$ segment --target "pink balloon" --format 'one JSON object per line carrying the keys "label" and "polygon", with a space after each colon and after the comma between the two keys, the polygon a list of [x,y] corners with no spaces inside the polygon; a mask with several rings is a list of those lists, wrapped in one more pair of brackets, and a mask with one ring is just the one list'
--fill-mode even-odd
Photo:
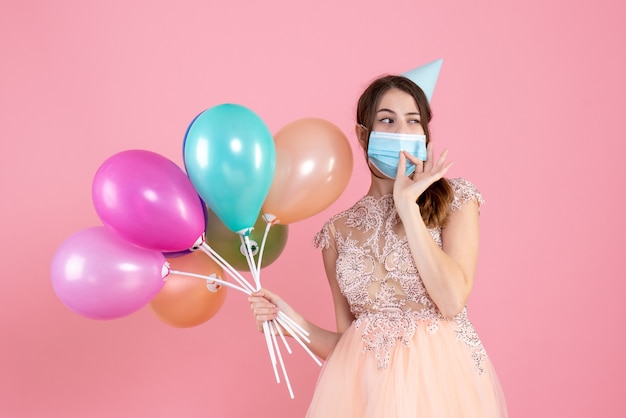
{"label": "pink balloon", "polygon": [[127,240],[143,247],[164,252],[175,252],[191,248],[200,240],[205,229],[205,217],[202,202],[191,182],[183,170],[170,160],[154,152],[143,150],[128,150],[116,154],[107,159],[96,172],[92,186],[92,198],[97,213],[104,224],[114,230]]}
{"label": "pink balloon", "polygon": [[156,296],[165,283],[163,279],[169,272],[165,258],[160,252],[139,247],[125,240],[105,227],[100,226],[82,230],[72,235],[61,244],[54,255],[51,266],[51,278],[53,287],[57,295],[66,306],[80,315],[93,319],[112,319],[127,316],[144,306]]}

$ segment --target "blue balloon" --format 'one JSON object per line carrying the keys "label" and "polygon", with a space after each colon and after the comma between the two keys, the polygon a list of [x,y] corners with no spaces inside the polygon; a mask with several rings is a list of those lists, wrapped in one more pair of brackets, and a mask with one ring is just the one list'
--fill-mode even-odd
{"label": "blue balloon", "polygon": [[255,223],[272,184],[276,163],[276,150],[271,132],[259,116],[251,110],[243,106],[235,104],[222,104],[206,110],[198,115],[191,123],[186,133],[183,148],[183,155],[186,171],[196,190],[209,207],[230,230],[243,235],[248,235]]}

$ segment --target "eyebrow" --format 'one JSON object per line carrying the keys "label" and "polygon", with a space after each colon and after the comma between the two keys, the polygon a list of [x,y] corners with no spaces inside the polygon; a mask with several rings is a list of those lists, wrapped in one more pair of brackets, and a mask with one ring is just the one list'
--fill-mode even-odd
{"label": "eyebrow", "polygon": [[[388,112],[393,114],[397,114],[393,110],[385,108],[382,108],[376,111],[377,114],[381,112]],[[416,115],[414,116],[420,116],[420,113],[418,112],[410,112],[405,115],[410,116]]]}

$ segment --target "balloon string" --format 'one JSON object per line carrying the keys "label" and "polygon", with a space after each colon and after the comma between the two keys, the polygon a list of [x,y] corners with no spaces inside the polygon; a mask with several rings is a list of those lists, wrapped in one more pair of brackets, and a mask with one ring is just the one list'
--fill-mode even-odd
{"label": "balloon string", "polygon": [[245,292],[249,294],[255,290],[251,284],[237,271],[207,244],[204,242],[200,245],[200,249],[204,252],[211,258],[236,280],[244,289],[248,290]]}
{"label": "balloon string", "polygon": [[255,282],[256,286],[256,291],[261,289],[259,272],[257,270],[255,265],[250,241],[249,236],[240,235],[240,239],[242,244],[246,250],[245,256],[251,273]]}
{"label": "balloon string", "polygon": [[[278,369],[276,366],[276,357],[278,356],[284,374],[287,381],[287,385],[289,389],[290,396],[293,398],[293,394],[285,369],[282,358],[280,354],[280,348],[272,331],[271,323],[267,321],[263,321],[263,334],[265,337],[265,341],[272,365],[272,369],[274,370],[274,377],[276,377],[276,383],[280,383],[280,377],[278,374]],[[257,291],[261,289],[261,283],[258,272],[255,267],[252,253],[252,249],[250,246],[250,240],[247,236],[239,235],[241,242],[246,249],[246,259],[251,272],[257,287]]]}
{"label": "balloon string", "polygon": [[[286,330],[290,333],[290,334],[303,348],[316,363],[318,366],[322,366],[322,363],[320,361],[304,342],[302,341],[298,335],[280,316],[275,320]],[[309,342],[308,338],[303,337]],[[284,317],[288,318],[285,314]],[[279,314],[283,312],[279,312]]]}
{"label": "balloon string", "polygon": [[[279,317],[275,319],[303,348],[320,367],[321,363],[302,340],[304,340],[308,343],[310,343],[310,339],[308,338],[309,333],[281,310],[278,312]],[[206,243],[202,243],[200,249],[206,253],[215,261],[219,264],[239,282],[245,289],[241,289],[244,293],[249,294],[255,291],[251,284],[244,279],[241,275]],[[266,342],[270,344],[271,340],[266,337]],[[284,340],[288,352],[290,349]],[[272,347],[268,346],[268,350],[272,350]],[[273,361],[273,365],[275,368],[275,358]],[[232,284],[227,282],[229,286]]]}
{"label": "balloon string", "polygon": [[252,252],[252,243],[250,242],[250,238],[247,234],[243,239],[246,245],[246,249],[248,254],[248,258],[250,269],[255,280],[257,285],[257,289],[261,289],[261,276],[259,271],[254,263],[254,255]]}
{"label": "balloon string", "polygon": [[262,257],[264,253],[264,250],[269,231],[272,225],[270,222],[267,222],[259,252],[259,256],[258,260],[257,269],[260,273],[261,270],[262,262]]}
{"label": "balloon string", "polygon": [[280,379],[277,368],[276,357],[272,340],[269,329],[269,324],[267,321],[263,323],[263,330],[266,343],[268,351],[277,383],[280,383]]}
{"label": "balloon string", "polygon": [[[288,388],[292,400],[294,395],[291,385],[283,360],[276,333],[279,335],[288,353],[293,353],[285,338],[282,329],[288,332],[303,348],[318,365],[322,366],[321,362],[309,348],[306,343],[310,343],[309,333],[292,319],[280,310],[275,320],[263,322],[263,331],[272,366],[277,383],[281,383],[277,365],[277,359],[280,364],[281,370]],[[240,235],[240,239],[246,250],[246,259],[256,285],[256,289],[235,269],[204,241],[199,248],[209,256],[238,282],[242,287],[220,280],[215,281],[243,292],[249,295],[256,290],[261,289],[260,276],[262,258],[268,234],[272,223],[267,223],[259,252],[258,264],[255,264],[249,236]],[[181,273],[184,275],[189,275],[195,277],[206,277],[190,273]],[[181,272],[170,272],[180,274]]]}
{"label": "balloon string", "polygon": [[281,326],[279,326],[277,321],[275,320],[271,320],[274,324],[274,326],[278,332],[283,343],[286,349],[289,354],[293,354],[291,348],[286,339]]}
{"label": "balloon string", "polygon": [[288,388],[291,399],[294,399],[294,394],[291,385],[283,360],[279,345],[277,341],[276,334],[274,331],[274,321],[267,322],[270,331],[273,344],[275,348],[277,358],[278,358],[285,381]]}
{"label": "balloon string", "polygon": [[[283,360],[279,344],[276,337],[276,333],[279,333],[283,343],[290,354],[291,350],[280,328],[278,321],[265,321],[263,324],[263,331],[265,338],[268,351],[277,383],[281,383],[277,368],[277,359],[279,364],[287,386],[291,399],[294,399],[294,393]],[[255,265],[249,237],[241,235],[239,236],[246,249],[246,258],[254,279],[257,286],[257,290],[261,290],[260,277],[262,249],[259,255],[258,267]],[[289,326],[284,328],[298,340],[299,339],[295,332],[291,332]],[[261,248],[263,248],[264,238]]]}
{"label": "balloon string", "polygon": [[198,278],[206,280],[207,282],[216,283],[239,291],[249,295],[250,292],[238,286],[223,280],[210,276],[206,276],[198,274],[173,270],[169,270],[169,274]]}
{"label": "balloon string", "polygon": [[307,331],[282,311],[279,311],[278,315],[284,320],[286,321],[297,330],[300,335],[308,342],[310,342],[310,341],[307,337],[309,336],[309,332]]}

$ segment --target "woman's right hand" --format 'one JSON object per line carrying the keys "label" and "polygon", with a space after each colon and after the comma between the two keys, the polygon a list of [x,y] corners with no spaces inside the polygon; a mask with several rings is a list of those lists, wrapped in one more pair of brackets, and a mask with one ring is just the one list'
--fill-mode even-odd
{"label": "woman's right hand", "polygon": [[[248,299],[259,331],[263,333],[263,324],[267,321],[271,321],[277,318],[280,311],[281,311],[302,326],[303,319],[279,296],[266,289],[262,289],[252,293]],[[291,335],[283,327],[282,332],[286,335]]]}

